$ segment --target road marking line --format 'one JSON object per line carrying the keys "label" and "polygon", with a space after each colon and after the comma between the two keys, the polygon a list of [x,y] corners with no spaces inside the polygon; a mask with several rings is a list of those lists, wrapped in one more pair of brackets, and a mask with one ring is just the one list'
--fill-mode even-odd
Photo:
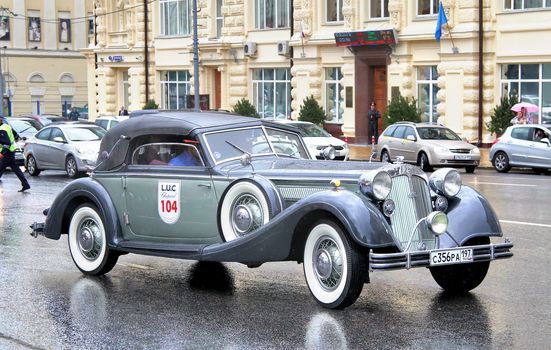
{"label": "road marking line", "polygon": [[468,184],[481,185],[483,184],[488,185],[495,185],[508,186],[527,187],[535,187],[538,185],[531,184],[527,184],[509,183],[498,183],[488,182],[484,182],[470,181],[472,182],[467,182]]}
{"label": "road marking line", "polygon": [[551,228],[551,225],[549,224],[545,224],[533,223],[516,221],[504,220],[498,220],[502,223],[516,224],[521,225],[534,226],[543,227],[547,227]]}

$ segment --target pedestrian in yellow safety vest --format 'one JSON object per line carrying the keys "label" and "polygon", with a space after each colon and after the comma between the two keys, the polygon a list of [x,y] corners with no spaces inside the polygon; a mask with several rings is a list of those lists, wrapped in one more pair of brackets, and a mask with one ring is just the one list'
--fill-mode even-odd
{"label": "pedestrian in yellow safety vest", "polygon": [[19,179],[21,183],[22,187],[18,192],[23,192],[31,188],[19,166],[16,165],[15,158],[16,141],[15,139],[14,132],[11,127],[11,126],[4,122],[0,116],[0,143],[1,147],[0,174],[3,174],[4,170],[9,166],[15,174]]}

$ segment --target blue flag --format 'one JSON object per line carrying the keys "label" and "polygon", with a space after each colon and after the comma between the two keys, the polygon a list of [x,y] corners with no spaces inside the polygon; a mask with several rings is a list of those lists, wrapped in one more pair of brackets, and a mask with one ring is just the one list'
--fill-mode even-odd
{"label": "blue flag", "polygon": [[439,42],[442,35],[442,26],[447,23],[447,19],[445,13],[442,3],[440,3],[439,8],[437,23],[435,33],[435,37],[438,42]]}

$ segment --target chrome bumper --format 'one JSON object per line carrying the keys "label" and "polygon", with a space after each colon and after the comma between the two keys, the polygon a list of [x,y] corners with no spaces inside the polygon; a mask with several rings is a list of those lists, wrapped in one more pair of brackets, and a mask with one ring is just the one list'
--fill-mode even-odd
{"label": "chrome bumper", "polygon": [[514,254],[509,250],[514,246],[510,240],[506,239],[504,243],[472,246],[454,247],[424,251],[418,251],[395,253],[374,253],[370,250],[369,257],[369,270],[376,270],[407,269],[417,267],[430,267],[429,257],[431,252],[444,251],[459,248],[473,248],[473,262],[486,261],[490,261],[498,259],[509,258]]}

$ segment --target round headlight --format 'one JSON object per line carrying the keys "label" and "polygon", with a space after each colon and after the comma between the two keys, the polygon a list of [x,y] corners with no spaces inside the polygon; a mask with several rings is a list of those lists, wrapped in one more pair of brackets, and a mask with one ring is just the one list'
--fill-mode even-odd
{"label": "round headlight", "polygon": [[426,221],[429,228],[433,231],[435,235],[441,235],[446,232],[448,225],[448,218],[446,214],[442,212],[436,211],[435,211],[431,213],[426,217]]}
{"label": "round headlight", "polygon": [[457,170],[449,168],[437,169],[430,177],[429,180],[429,184],[431,188],[435,193],[449,197],[453,197],[457,195],[460,190],[462,185],[461,178]]}
{"label": "round headlight", "polygon": [[360,187],[362,192],[368,196],[375,199],[379,200],[383,200],[387,198],[392,188],[392,180],[390,175],[385,171],[375,171],[364,174],[360,177]]}

